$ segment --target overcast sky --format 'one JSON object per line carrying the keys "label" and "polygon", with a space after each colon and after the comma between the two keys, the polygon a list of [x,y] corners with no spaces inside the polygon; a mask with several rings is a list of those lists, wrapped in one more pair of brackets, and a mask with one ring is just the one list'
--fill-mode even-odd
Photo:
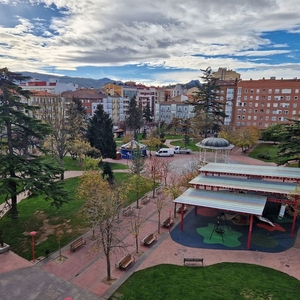
{"label": "overcast sky", "polygon": [[108,77],[115,80],[132,80],[148,84],[184,83],[200,77],[202,73],[199,69],[226,67],[241,73],[243,79],[268,77],[272,76],[287,78],[300,77],[300,15],[299,0],[188,0],[182,1],[166,0],[0,0],[0,67],[7,67],[13,71],[25,71],[83,77],[99,78]]}

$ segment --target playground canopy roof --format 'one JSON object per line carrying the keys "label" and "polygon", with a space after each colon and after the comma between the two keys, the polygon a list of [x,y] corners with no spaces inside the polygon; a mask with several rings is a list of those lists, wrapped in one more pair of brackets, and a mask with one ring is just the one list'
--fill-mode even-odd
{"label": "playground canopy roof", "polygon": [[199,172],[215,174],[214,173],[225,175],[245,176],[249,177],[253,176],[255,177],[280,179],[294,181],[300,180],[300,168],[279,167],[275,166],[259,166],[236,164],[214,163],[209,163],[201,168]]}
{"label": "playground canopy roof", "polygon": [[299,193],[296,188],[298,183],[281,182],[275,181],[269,181],[257,179],[250,179],[233,177],[225,176],[209,176],[199,175],[189,182],[190,184],[211,187],[221,188],[235,190],[242,190],[256,192],[261,192],[269,194],[292,195],[298,195]]}
{"label": "playground canopy roof", "polygon": [[257,215],[261,216],[263,212],[267,199],[267,197],[253,194],[247,194],[233,193],[225,191],[213,191],[203,190],[192,188],[190,188],[172,202],[177,203],[205,207],[237,212]]}

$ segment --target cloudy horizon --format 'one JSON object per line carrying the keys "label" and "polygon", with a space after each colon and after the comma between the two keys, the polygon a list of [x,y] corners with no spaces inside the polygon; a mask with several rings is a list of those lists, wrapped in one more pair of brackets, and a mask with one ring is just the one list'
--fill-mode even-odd
{"label": "cloudy horizon", "polygon": [[88,77],[96,79],[108,77],[114,80],[131,80],[148,84],[170,84],[198,79],[202,74],[200,70],[209,66],[216,71],[220,66],[237,71],[244,79],[268,77],[289,78],[300,77],[299,49],[300,39],[300,13],[297,0],[258,0],[246,1],[230,0],[226,1],[190,0],[180,3],[169,0],[162,1],[134,0],[118,1],[96,0],[0,0],[0,67],[7,67],[13,71],[26,72],[24,71],[76,77]]}

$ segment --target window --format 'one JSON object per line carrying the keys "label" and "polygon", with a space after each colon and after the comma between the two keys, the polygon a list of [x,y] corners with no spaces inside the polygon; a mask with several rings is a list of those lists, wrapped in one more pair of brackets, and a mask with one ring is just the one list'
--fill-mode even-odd
{"label": "window", "polygon": [[255,92],[254,91],[252,88],[250,91],[251,94]]}
{"label": "window", "polygon": [[274,96],[274,100],[279,101],[280,101],[281,97],[279,96]]}
{"label": "window", "polygon": [[244,93],[248,93],[248,89],[246,89],[245,88]]}
{"label": "window", "polygon": [[237,94],[240,95],[242,94],[242,88],[238,88],[238,90]]}
{"label": "window", "polygon": [[264,107],[264,103],[261,103],[261,107]]}
{"label": "window", "polygon": [[247,122],[247,126],[250,126],[251,123],[249,122]]}
{"label": "window", "polygon": [[293,108],[297,108],[297,103],[294,103],[293,106]]}
{"label": "window", "polygon": [[259,111],[256,109],[255,108],[254,113],[257,113]]}
{"label": "window", "polygon": [[265,96],[262,96],[261,99],[264,100],[265,100]]}
{"label": "window", "polygon": [[248,120],[251,120],[251,116],[248,116]]}
{"label": "window", "polygon": [[295,89],[295,93],[299,93],[299,89]]}
{"label": "window", "polygon": [[240,122],[236,122],[236,125],[239,126],[240,126]]}
{"label": "window", "polygon": [[270,94],[272,94],[272,89],[269,89],[268,92]]}
{"label": "window", "polygon": [[253,122],[253,126],[256,126],[256,122]]}
{"label": "window", "polygon": [[252,107],[252,102],[250,102],[249,105],[249,107]]}
{"label": "window", "polygon": [[269,116],[266,116],[265,119],[267,122],[269,120]]}
{"label": "window", "polygon": [[265,123],[264,127],[265,125],[265,128],[268,128],[268,123]]}
{"label": "window", "polygon": [[241,116],[239,115],[238,114],[237,119],[241,119]]}
{"label": "window", "polygon": [[282,89],[281,93],[284,94],[290,94],[291,93],[291,89]]}
{"label": "window", "polygon": [[237,101],[241,101],[241,96],[238,96],[237,99]]}
{"label": "window", "polygon": [[266,114],[269,114],[270,112],[270,110],[268,108],[266,111]]}
{"label": "window", "polygon": [[258,107],[258,103],[255,103],[255,107]]}
{"label": "window", "polygon": [[256,93],[260,93],[260,89],[256,89]]}
{"label": "window", "polygon": [[264,113],[264,109],[260,109],[260,113]]}
{"label": "window", "polygon": [[279,94],[280,90],[279,89],[275,89],[275,94]]}
{"label": "window", "polygon": [[284,110],[284,114],[288,114],[288,110]]}
{"label": "window", "polygon": [[257,120],[257,116],[253,116],[253,120]]}
{"label": "window", "polygon": [[252,109],[248,109],[248,113],[251,114],[252,113]]}
{"label": "window", "polygon": [[273,107],[278,107],[278,104],[277,103],[273,103]]}
{"label": "window", "polygon": [[266,93],[266,89],[262,89],[262,93]]}
{"label": "window", "polygon": [[244,100],[247,100],[247,96],[244,96]]}
{"label": "window", "polygon": [[259,100],[259,96],[255,96],[257,97],[254,99]]}
{"label": "window", "polygon": [[294,100],[298,100],[298,96],[296,96],[295,95]]}
{"label": "window", "polygon": [[296,114],[296,110],[292,110],[292,114],[295,115]]}
{"label": "window", "polygon": [[259,120],[263,120],[263,116],[261,116],[260,115]]}
{"label": "window", "polygon": [[276,121],[276,117],[272,117],[272,121]]}
{"label": "window", "polygon": [[267,107],[270,107],[272,105],[269,103],[267,103]]}
{"label": "window", "polygon": [[271,96],[268,96],[268,100],[270,101],[271,100]]}
{"label": "window", "polygon": [[253,96],[250,96],[249,99],[252,100],[253,100]]}
{"label": "window", "polygon": [[285,96],[285,100],[290,101],[290,96]]}

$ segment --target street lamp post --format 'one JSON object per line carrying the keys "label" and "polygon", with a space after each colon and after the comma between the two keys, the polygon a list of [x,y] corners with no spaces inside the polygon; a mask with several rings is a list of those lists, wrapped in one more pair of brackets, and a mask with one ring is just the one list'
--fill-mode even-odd
{"label": "street lamp post", "polygon": [[31,231],[30,234],[32,238],[32,261],[35,262],[35,256],[34,241],[34,236],[36,235],[36,231]]}

